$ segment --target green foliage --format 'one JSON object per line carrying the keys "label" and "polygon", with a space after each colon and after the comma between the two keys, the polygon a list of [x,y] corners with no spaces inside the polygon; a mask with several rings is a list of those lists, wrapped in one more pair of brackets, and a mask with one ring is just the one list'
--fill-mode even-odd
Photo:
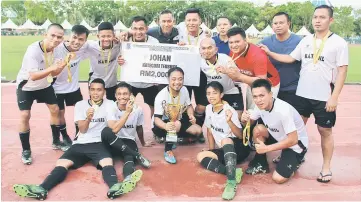
{"label": "green foliage", "polygon": [[[5,22],[9,13],[15,14],[15,17],[11,15],[12,20],[19,25],[23,24],[27,18],[31,19],[34,23],[40,25],[48,18],[53,22],[61,23],[65,18],[72,24],[80,23],[84,19],[92,27],[97,26],[102,20],[111,22],[115,24],[120,19],[128,28],[131,24],[131,18],[137,15],[143,16],[150,22],[157,19],[160,12],[165,9],[170,9],[174,14],[177,25],[184,20],[186,9],[194,7],[201,9],[203,22],[211,29],[216,26],[217,18],[222,16],[226,16],[234,23],[246,29],[253,24],[260,30],[264,29],[267,25],[271,25],[272,21],[272,16],[276,13],[282,11],[286,12],[291,16],[292,24],[291,31],[296,32],[304,25],[311,33],[313,31],[311,22],[314,8],[310,1],[302,2],[289,2],[286,4],[275,6],[269,1],[262,6],[257,6],[251,2],[219,0],[205,0],[201,1],[197,0],[178,1],[172,0],[148,1],[132,0],[100,0],[96,1],[82,0],[6,0],[1,2],[1,6],[2,22]],[[353,11],[351,7],[341,7],[335,9],[334,15],[335,21],[332,26],[332,30],[343,37],[361,34],[361,9]]]}

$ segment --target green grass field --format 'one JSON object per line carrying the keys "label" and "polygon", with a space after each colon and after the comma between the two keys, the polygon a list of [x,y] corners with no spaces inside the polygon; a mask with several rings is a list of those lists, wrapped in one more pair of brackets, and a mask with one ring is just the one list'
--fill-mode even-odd
{"label": "green grass field", "polygon": [[[1,36],[1,76],[6,78],[6,80],[15,80],[18,72],[21,66],[23,56],[25,52],[28,45],[37,40],[41,40],[43,36]],[[361,83],[361,45],[349,45],[350,60],[347,79],[347,82],[352,83],[356,82]],[[84,60],[86,61],[81,62],[80,75],[80,80],[84,81],[88,79],[89,67],[89,60]],[[89,38],[94,40],[94,35]]]}

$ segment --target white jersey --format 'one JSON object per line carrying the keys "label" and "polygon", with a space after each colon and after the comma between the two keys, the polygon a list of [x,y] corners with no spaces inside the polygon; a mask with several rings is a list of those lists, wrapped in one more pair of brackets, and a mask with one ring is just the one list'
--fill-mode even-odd
{"label": "white jersey", "polygon": [[[23,91],[32,91],[44,89],[50,86],[50,84],[47,80],[47,77],[34,81],[30,79],[30,73],[32,72],[36,72],[44,70],[46,68],[46,64],[44,56],[44,52],[40,44],[40,41],[37,41],[28,46],[28,47],[23,58],[22,65],[20,70],[18,73],[16,81],[17,87],[22,81],[27,81],[25,85],[22,88]],[[51,53],[47,53],[48,61],[51,62],[52,55],[52,51]]]}
{"label": "white jersey", "polygon": [[[151,83],[137,82],[128,82],[128,84],[134,87],[139,88],[147,88],[155,85]],[[157,44],[160,42],[157,39],[151,36],[147,35],[147,39],[146,42],[142,42],[145,43],[153,44]],[[130,41],[132,41],[132,38],[130,38]]]}
{"label": "white jersey", "polygon": [[[137,126],[141,126],[144,125],[144,116],[142,108],[138,107],[136,109],[131,112],[123,127],[121,129],[116,135],[120,138],[124,138],[134,140],[135,142],[137,133],[136,128]],[[118,120],[122,117],[125,112],[125,111],[120,110],[116,105],[114,112],[115,119]]]}
{"label": "white jersey", "polygon": [[[85,59],[86,59],[87,55],[86,54],[87,44],[84,44],[83,47],[79,50],[75,52],[76,57],[72,60],[70,62],[70,70],[72,77],[72,81],[68,83],[68,67],[66,66],[58,76],[57,74],[57,78],[53,85],[54,91],[58,94],[62,94],[74,92],[78,90],[79,88],[79,70],[80,62]],[[63,42],[55,49],[54,54],[54,58],[57,59],[64,59],[70,52],[66,46],[67,45]]]}
{"label": "white jersey", "polygon": [[207,78],[207,83],[209,83],[213,81],[217,81],[222,84],[222,85],[224,89],[224,94],[239,94],[239,90],[236,86],[235,83],[228,75],[220,73],[218,75],[215,70],[215,69],[220,66],[227,68],[229,67],[229,63],[233,63],[234,65],[231,66],[235,66],[235,65],[231,58],[227,55],[226,54],[218,53],[217,55],[217,59],[216,64],[212,64],[210,65],[206,63],[208,62],[204,59],[201,60],[201,70],[206,74]]}
{"label": "white jersey", "polygon": [[[88,46],[87,51],[89,55],[90,59],[90,82],[96,78],[100,78],[104,80],[105,82],[105,87],[107,88],[114,87],[117,83],[117,77],[118,61],[117,63],[118,56],[120,52],[120,43],[116,44],[115,43],[111,49],[103,50],[100,45],[100,41],[92,41],[88,40]],[[112,54],[109,56],[110,52]],[[109,62],[108,60],[109,57]]]}
{"label": "white jersey", "polygon": [[[339,36],[333,33],[326,41],[323,50],[317,63],[313,64],[314,44],[313,46],[314,35],[309,35],[302,39],[290,56],[299,61],[301,61],[300,79],[299,80],[296,94],[299,96],[320,101],[327,101],[331,95],[331,89],[330,85],[335,82],[338,70],[337,68],[341,66],[348,65],[348,46],[346,41]],[[317,40],[316,45],[318,49],[321,44],[322,40]]]}
{"label": "white jersey", "polygon": [[[279,142],[287,138],[287,135],[292,132],[297,131],[298,139],[308,149],[308,137],[305,125],[299,113],[289,104],[277,98],[276,97],[273,104],[273,108],[269,111],[261,110],[256,106],[251,112],[250,119],[255,120],[261,118],[263,121],[268,131],[273,138]],[[289,148],[300,154],[302,151],[301,147],[297,144]]]}
{"label": "white jersey", "polygon": [[[89,125],[87,132],[83,134],[79,131],[79,132],[76,136],[75,141],[74,139],[73,144],[83,144],[101,142],[101,133],[104,128],[108,126],[107,121],[111,120],[115,120],[114,116],[112,112],[114,111],[114,107],[116,107],[114,102],[110,100],[104,99],[102,104],[98,108],[95,112],[93,117]],[[87,110],[92,107],[89,100],[83,100],[76,103],[74,113],[74,122],[80,121],[82,120],[86,120],[87,116]]]}
{"label": "white jersey", "polygon": [[188,34],[188,30],[186,29],[182,29],[179,31],[179,35],[180,37],[179,42],[183,42],[187,45],[192,45],[198,47],[199,47],[202,40],[206,38],[207,38],[207,36],[204,31],[200,28],[200,32],[198,36],[195,36],[197,37]]}
{"label": "white jersey", "polygon": [[[177,97],[175,97],[172,99],[170,92],[169,93],[169,88],[168,86],[164,88],[157,94],[157,95],[155,99],[154,108],[154,114],[157,115],[162,115],[164,120],[169,118],[165,115],[163,107],[163,104],[169,104],[173,102],[172,100],[176,103],[186,106],[192,105],[191,104],[191,102],[187,88],[183,86],[180,91]],[[178,102],[179,99],[179,103]]]}
{"label": "white jersey", "polygon": [[214,138],[216,144],[217,144],[218,148],[221,148],[221,142],[224,138],[235,137],[237,137],[232,133],[231,129],[226,120],[226,112],[227,110],[231,110],[233,115],[231,119],[234,124],[241,130],[242,127],[240,122],[238,118],[238,114],[234,108],[227,104],[223,105],[223,109],[219,112],[214,112],[213,110],[213,106],[210,104],[206,106],[206,113],[205,126],[210,129]]}

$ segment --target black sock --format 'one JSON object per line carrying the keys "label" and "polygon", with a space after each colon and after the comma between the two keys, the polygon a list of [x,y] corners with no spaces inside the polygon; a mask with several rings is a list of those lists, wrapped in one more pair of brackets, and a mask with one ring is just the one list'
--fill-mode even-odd
{"label": "black sock", "polygon": [[53,138],[53,143],[60,142],[60,127],[56,125],[51,125],[52,134]]}
{"label": "black sock", "polygon": [[134,157],[130,155],[126,155],[124,158],[123,175],[124,179],[125,178],[131,174],[135,171],[134,164]]}
{"label": "black sock", "polygon": [[108,143],[111,147],[123,152],[131,155],[137,158],[138,157],[141,155],[137,152],[128,147],[122,140],[115,135],[109,127],[107,127],[103,129],[101,133],[102,142]]}
{"label": "black sock", "polygon": [[208,170],[212,171],[217,173],[226,174],[226,167],[220,162],[216,159],[210,158],[211,157],[206,157],[202,159],[201,164],[202,166]]}
{"label": "black sock", "polygon": [[66,124],[62,124],[64,125],[60,125],[59,128],[60,132],[62,136],[63,140],[66,139],[70,138],[67,133],[66,126]]}
{"label": "black sock", "polygon": [[19,135],[21,142],[23,150],[30,150],[30,143],[29,139],[30,135],[30,130],[29,130],[25,132],[20,132]]}
{"label": "black sock", "polygon": [[116,172],[114,168],[114,166],[106,166],[102,168],[102,172],[103,178],[105,182],[108,186],[110,189],[114,184],[118,183],[118,180]]}
{"label": "black sock", "polygon": [[227,144],[222,147],[224,153],[224,157],[226,170],[227,179],[230,180],[235,180],[236,167],[237,161],[237,155],[235,152],[234,145],[230,144]]}
{"label": "black sock", "polygon": [[78,134],[79,130],[78,124],[76,122],[75,124],[75,136]]}
{"label": "black sock", "polygon": [[195,112],[196,124],[202,127],[204,123],[205,119],[205,113],[201,113]]}
{"label": "black sock", "polygon": [[64,167],[60,166],[56,166],[58,167],[55,167],[43,182],[40,186],[44,188],[44,189],[48,191],[52,189],[54,187],[59,184],[66,178],[68,170]]}
{"label": "black sock", "polygon": [[171,151],[174,143],[170,142],[165,142],[165,152],[170,151]]}

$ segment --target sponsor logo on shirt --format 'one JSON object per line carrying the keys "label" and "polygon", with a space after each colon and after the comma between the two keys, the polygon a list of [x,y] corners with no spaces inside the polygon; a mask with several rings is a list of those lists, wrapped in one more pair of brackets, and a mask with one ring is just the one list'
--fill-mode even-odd
{"label": "sponsor logo on shirt", "polygon": [[[305,59],[313,59],[314,54],[310,53],[311,54],[305,54]],[[324,61],[324,56],[320,56],[318,60],[321,61],[325,62]]]}
{"label": "sponsor logo on shirt", "polygon": [[133,130],[134,126],[132,125],[125,125],[121,128],[129,129],[127,128],[132,128]]}
{"label": "sponsor logo on shirt", "polygon": [[223,128],[219,128],[215,127],[211,124],[211,129],[212,129],[218,132],[224,133],[224,132]]}
{"label": "sponsor logo on shirt", "polygon": [[91,122],[105,122],[105,118],[95,118],[97,119],[92,119]]}
{"label": "sponsor logo on shirt", "polygon": [[250,71],[242,69],[240,69],[240,71],[241,73],[249,76],[253,76],[253,73]]}
{"label": "sponsor logo on shirt", "polygon": [[267,123],[266,125],[264,126],[270,130],[270,131],[275,132],[279,132],[279,130],[275,128],[272,128],[268,127]]}
{"label": "sponsor logo on shirt", "polygon": [[[108,62],[108,60],[98,60],[98,64],[107,64]],[[109,63],[113,62],[115,59],[111,59]]]}

